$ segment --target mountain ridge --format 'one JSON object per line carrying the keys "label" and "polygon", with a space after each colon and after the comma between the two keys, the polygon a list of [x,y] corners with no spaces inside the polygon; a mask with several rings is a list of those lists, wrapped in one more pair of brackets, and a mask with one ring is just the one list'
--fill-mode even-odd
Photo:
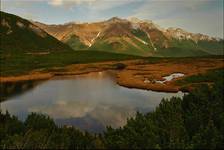
{"label": "mountain ridge", "polygon": [[[96,50],[113,52],[117,53],[121,53],[144,56],[173,56],[171,55],[162,55],[172,49],[180,49],[180,50],[180,56],[194,56],[194,50],[196,56],[211,55],[223,55],[223,39],[212,37],[202,34],[198,33],[194,33],[188,32],[180,28],[176,28],[172,27],[166,29],[161,27],[150,20],[141,20],[137,18],[133,18],[123,19],[116,17],[111,18],[103,21],[88,23],[70,23],[59,25],[49,25],[37,22],[33,22],[35,24],[59,40],[71,46],[75,50]],[[181,54],[185,50],[186,55]]]}
{"label": "mountain ridge", "polygon": [[[49,50],[53,49],[57,50],[64,49],[83,50],[104,51],[108,52],[142,56],[179,57],[201,56],[210,55],[223,55],[223,39],[219,39],[202,34],[196,34],[188,32],[180,28],[169,28],[165,29],[149,20],[141,20],[137,18],[122,19],[117,17],[114,17],[100,22],[86,23],[68,23],[61,25],[49,25],[39,22],[29,21],[20,17],[14,18],[17,16],[7,13],[1,12],[1,45],[1,49],[21,49],[25,50],[34,49],[38,50],[42,49]],[[10,30],[12,25],[14,31]]]}
{"label": "mountain ridge", "polygon": [[118,20],[129,21],[133,23],[150,23],[157,27],[158,29],[159,27],[161,31],[164,30],[162,31],[175,30],[180,31],[190,34],[188,33],[200,36],[204,36],[209,37],[218,41],[219,40],[223,40],[222,38],[213,36],[210,36],[206,34],[200,33],[196,33],[190,32],[185,29],[184,29],[177,27],[172,27],[164,28],[159,25],[155,23],[151,20],[145,19],[140,19],[136,17],[130,17],[126,19],[121,18],[117,17],[113,17],[107,20],[103,20],[94,22],[95,21],[90,22],[86,22],[76,21],[66,22],[62,24],[48,24],[37,21],[31,20],[30,21],[36,24],[41,24],[49,26],[59,26],[72,25],[76,24],[76,25],[93,24],[101,23],[106,22],[110,22],[112,20]]}

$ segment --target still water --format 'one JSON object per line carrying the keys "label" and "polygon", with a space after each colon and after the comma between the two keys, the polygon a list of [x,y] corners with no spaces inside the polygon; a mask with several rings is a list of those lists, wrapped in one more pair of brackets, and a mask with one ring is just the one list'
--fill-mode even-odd
{"label": "still water", "polygon": [[92,132],[102,132],[106,126],[111,126],[115,128],[125,125],[127,118],[133,117],[137,111],[144,113],[152,111],[158,106],[162,98],[169,98],[173,96],[178,96],[180,97],[184,95],[182,92],[174,93],[157,92],[144,90],[125,88],[117,85],[112,75],[105,72],[100,72],[96,73],[92,73],[85,75],[69,77],[57,78],[44,82],[27,91],[7,99],[1,103],[1,108],[4,113],[7,109],[12,114],[17,116],[22,120],[24,120],[30,112],[36,112],[46,114],[52,117],[58,125],[72,125],[78,128]]}

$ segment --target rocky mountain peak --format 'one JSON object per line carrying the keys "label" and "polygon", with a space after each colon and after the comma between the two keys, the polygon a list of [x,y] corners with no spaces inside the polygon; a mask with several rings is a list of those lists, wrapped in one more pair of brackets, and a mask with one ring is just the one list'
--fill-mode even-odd
{"label": "rocky mountain peak", "polygon": [[126,22],[126,20],[124,19],[118,18],[120,17],[113,17],[106,21],[108,23],[113,23]]}

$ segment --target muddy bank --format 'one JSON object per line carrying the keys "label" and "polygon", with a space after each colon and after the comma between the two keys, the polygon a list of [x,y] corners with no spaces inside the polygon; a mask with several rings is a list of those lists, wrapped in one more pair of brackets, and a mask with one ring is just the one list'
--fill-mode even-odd
{"label": "muddy bank", "polygon": [[[198,60],[176,61],[168,61],[151,64],[132,65],[127,67],[124,71],[119,72],[117,75],[117,82],[119,85],[131,88],[135,88],[151,90],[155,91],[168,92],[188,91],[192,90],[192,86],[193,86],[197,85],[190,85],[186,88],[181,88],[183,87],[175,82],[189,76],[206,73],[208,70],[220,68],[224,68],[224,63],[223,59],[196,59]],[[181,74],[181,76],[174,78],[171,80],[165,80],[164,77],[172,75],[173,74]]]}
{"label": "muddy bank", "polygon": [[[172,61],[165,59],[161,61],[153,63],[149,63],[148,61],[144,60],[115,61],[104,62],[98,63],[82,64],[78,64],[70,65],[66,67],[62,68],[53,68],[48,71],[50,72],[33,71],[26,75],[7,77],[0,77],[0,83],[14,82],[34,80],[46,80],[51,79],[58,76],[79,75],[86,74],[93,72],[100,72],[110,70],[116,70],[116,81],[119,85],[130,88],[134,88],[165,92],[176,92],[182,90],[181,86],[176,84],[176,80],[180,80],[188,76],[195,75],[200,73],[204,73],[209,70],[219,68],[224,68],[223,59],[213,59],[203,58],[205,59],[190,60],[192,59]],[[163,77],[170,75],[174,73],[180,73],[184,74],[184,76],[176,78],[166,82],[155,82],[157,81],[161,81],[165,79]],[[123,64],[125,67],[121,69],[115,67],[118,63]],[[190,90],[191,88],[189,85],[188,89],[183,90]]]}
{"label": "muddy bank", "polygon": [[0,78],[0,83],[14,82],[27,81],[42,80],[44,80],[52,78],[55,75],[52,73],[44,73],[38,72],[40,73],[32,73],[25,75],[17,76],[1,77]]}
{"label": "muddy bank", "polygon": [[117,70],[116,65],[117,64],[122,63],[120,64],[124,64],[127,66],[135,65],[139,63],[144,63],[144,60],[128,60],[126,61],[110,61],[97,63],[81,64],[76,64],[70,65],[66,67],[60,68],[62,67],[54,67],[50,69],[46,72],[47,71],[34,70],[28,74],[24,75],[15,76],[11,76],[1,77],[0,75],[0,83],[10,82],[14,82],[32,80],[37,80],[50,79],[56,76],[75,75],[87,74],[93,72],[97,72],[109,70]]}

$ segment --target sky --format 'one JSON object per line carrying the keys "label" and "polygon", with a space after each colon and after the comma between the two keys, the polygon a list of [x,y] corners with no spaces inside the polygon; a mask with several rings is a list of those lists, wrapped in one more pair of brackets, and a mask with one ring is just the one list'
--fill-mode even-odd
{"label": "sky", "polygon": [[224,31],[223,28],[224,25],[223,20],[223,0],[1,0],[1,10],[10,13],[15,14],[24,18],[33,20],[48,24],[63,24],[69,22],[93,22],[105,20],[115,16],[117,17],[124,18],[136,17],[140,19],[146,19],[150,20],[164,28],[173,27],[178,27],[194,33],[201,33],[209,35],[214,37],[218,37],[223,38]]}

